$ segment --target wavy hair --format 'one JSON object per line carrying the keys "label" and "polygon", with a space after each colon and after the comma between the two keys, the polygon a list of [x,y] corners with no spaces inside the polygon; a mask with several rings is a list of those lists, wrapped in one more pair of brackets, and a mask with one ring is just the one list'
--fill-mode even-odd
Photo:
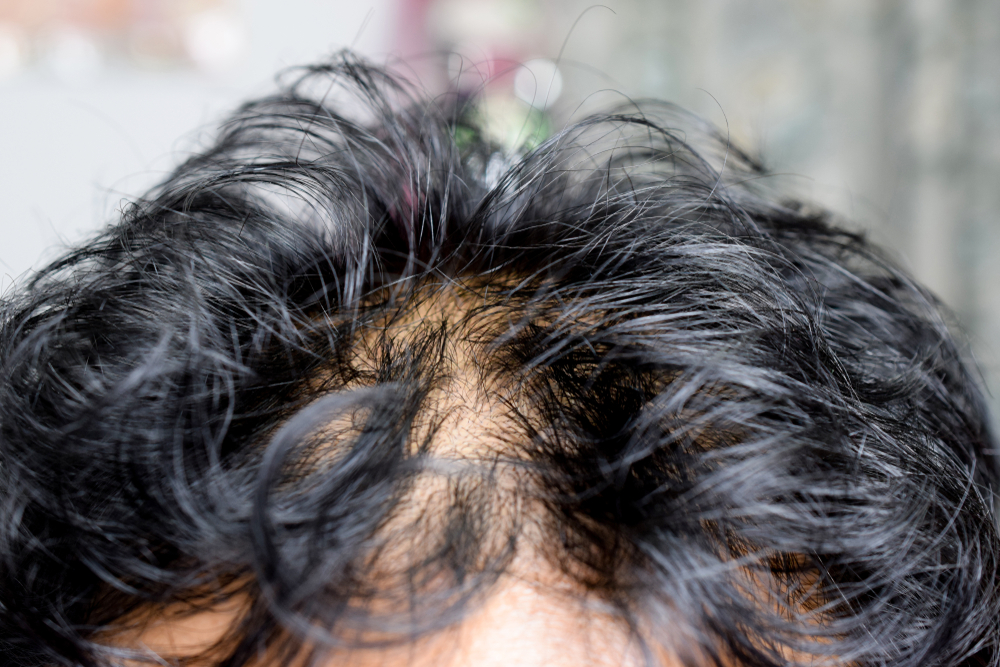
{"label": "wavy hair", "polygon": [[284,76],[276,93],[245,105],[223,124],[216,139],[103,230],[3,296],[0,315],[0,656],[6,665],[95,667],[156,658],[112,641],[163,609],[181,615],[238,601],[239,612],[225,638],[199,657],[229,667],[342,647],[403,643],[461,621],[527,550],[603,604],[650,649],[684,635],[692,664],[1000,666],[1000,596],[996,450],[980,391],[937,301],[858,235],[839,228],[830,215],[772,191],[764,168],[704,123],[665,103],[642,102],[574,123],[532,149],[511,153],[491,144],[477,124],[474,102],[426,98],[396,76],[345,54]]}

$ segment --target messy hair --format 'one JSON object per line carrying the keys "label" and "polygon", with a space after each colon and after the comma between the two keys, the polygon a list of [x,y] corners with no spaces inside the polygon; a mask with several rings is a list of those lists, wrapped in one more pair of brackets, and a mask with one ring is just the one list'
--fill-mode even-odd
{"label": "messy hair", "polygon": [[[998,465],[981,394],[938,302],[859,236],[838,227],[829,214],[775,193],[763,167],[706,124],[662,102],[637,103],[581,120],[531,147],[505,151],[481,130],[474,100],[427,99],[396,76],[348,55],[285,75],[276,93],[240,107],[208,146],[98,234],[3,296],[0,344],[0,654],[6,665],[95,667],[156,658],[113,641],[159,610],[181,615],[239,600],[239,612],[225,638],[200,657],[230,667],[344,646],[379,646],[411,641],[462,621],[526,549],[563,574],[650,647],[684,638],[689,664],[1000,666]],[[478,436],[449,426],[475,412]]]}

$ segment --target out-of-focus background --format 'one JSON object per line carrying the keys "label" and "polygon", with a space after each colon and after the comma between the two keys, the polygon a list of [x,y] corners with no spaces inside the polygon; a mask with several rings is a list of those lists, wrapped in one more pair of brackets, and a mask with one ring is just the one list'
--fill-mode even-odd
{"label": "out-of-focus background", "polygon": [[559,123],[587,108],[648,96],[670,99],[727,127],[735,141],[762,155],[787,188],[830,207],[867,232],[953,308],[981,363],[1000,415],[1000,4],[995,0],[606,0],[599,5],[580,0],[0,0],[0,288],[114,218],[122,203],[140,194],[211,134],[219,117],[248,96],[268,92],[274,72],[349,46],[377,61],[401,65],[431,92],[467,87],[482,89],[496,115],[490,122],[501,140],[526,123]]}

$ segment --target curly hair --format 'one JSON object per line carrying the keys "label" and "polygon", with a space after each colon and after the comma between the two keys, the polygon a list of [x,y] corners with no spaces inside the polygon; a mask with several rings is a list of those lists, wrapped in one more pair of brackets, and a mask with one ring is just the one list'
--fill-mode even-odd
{"label": "curly hair", "polygon": [[222,126],[213,144],[187,161],[110,226],[4,295],[0,309],[0,652],[6,665],[94,667],[163,659],[117,641],[158,613],[185,614],[230,604],[239,610],[224,637],[196,658],[228,667],[334,649],[406,643],[461,622],[526,553],[602,604],[642,642],[650,662],[681,635],[691,648],[680,659],[689,664],[789,665],[1000,666],[1000,540],[996,499],[1000,472],[982,395],[939,303],[857,234],[841,229],[829,214],[773,192],[765,168],[704,123],[663,102],[641,102],[576,122],[532,148],[511,153],[491,144],[478,124],[474,100],[427,99],[398,77],[347,54],[284,76],[276,94],[245,104]]}

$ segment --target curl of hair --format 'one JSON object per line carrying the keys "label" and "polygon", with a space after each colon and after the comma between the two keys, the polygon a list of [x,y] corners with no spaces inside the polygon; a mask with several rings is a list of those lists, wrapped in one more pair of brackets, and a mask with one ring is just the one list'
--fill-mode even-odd
{"label": "curl of hair", "polygon": [[[346,54],[284,80],[276,94],[244,105],[223,125],[217,139],[103,231],[4,296],[0,313],[0,656],[7,665],[96,667],[135,657],[103,640],[147,609],[216,604],[238,594],[249,601],[218,662],[235,667],[267,650],[290,656],[307,639],[321,645],[404,639],[454,623],[512,561],[522,520],[491,501],[507,468],[515,467],[559,540],[548,556],[640,628],[670,616],[711,661],[753,665],[819,661],[843,665],[1000,666],[1000,596],[996,458],[981,395],[936,301],[855,234],[836,228],[827,215],[768,191],[763,168],[702,123],[663,103],[644,103],[580,121],[529,151],[509,156],[485,140],[466,104],[426,101],[399,79]],[[377,557],[405,537],[391,531],[413,486],[439,461],[414,435],[436,407],[430,398],[452,327],[375,347],[370,364],[359,366],[356,351],[390,312],[411,310],[425,286],[450,281],[478,290],[484,310],[464,324],[483,347],[482,373],[505,380],[532,410],[509,407],[517,427],[491,467],[460,465],[446,472],[452,492],[420,554],[399,562]],[[748,592],[747,581],[776,581],[771,602]],[[373,574],[388,561],[398,567],[385,578]]]}

